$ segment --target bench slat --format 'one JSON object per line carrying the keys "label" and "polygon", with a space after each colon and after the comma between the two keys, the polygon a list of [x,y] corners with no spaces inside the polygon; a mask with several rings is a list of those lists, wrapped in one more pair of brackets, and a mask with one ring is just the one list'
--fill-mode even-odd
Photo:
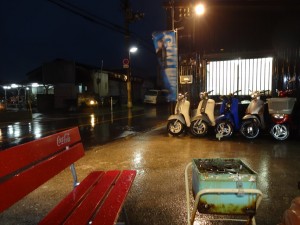
{"label": "bench slat", "polygon": [[73,213],[64,224],[65,225],[77,225],[88,224],[88,223],[99,205],[106,196],[110,189],[120,173],[120,171],[108,171],[104,175],[99,182],[86,198]]}
{"label": "bench slat", "polygon": [[67,146],[75,144],[81,140],[79,131],[77,127],[61,132],[36,140],[20,145],[10,148],[0,152],[0,178],[20,169],[21,168],[46,157],[66,147]]}
{"label": "bench slat", "polygon": [[[0,204],[0,213],[5,210],[18,201],[82,157],[84,156],[84,150],[78,128],[76,127],[65,131],[5,150],[0,152],[0,191],[1,195]],[[118,170],[114,171],[96,171],[92,172],[57,205],[45,218],[41,220],[40,225],[57,225],[61,224],[70,225],[92,224],[111,225],[115,224],[130,188],[136,175],[136,171],[129,170],[121,171]]]}
{"label": "bench slat", "polygon": [[66,151],[57,154],[51,158],[45,161],[41,162],[30,168],[13,177],[6,181],[0,183],[0,192],[2,196],[0,203],[0,212],[4,211],[5,209],[9,207],[13,204],[44,183],[64,169],[71,164],[76,161],[84,155],[84,151],[83,146],[80,142]]}
{"label": "bench slat", "polygon": [[130,170],[126,170],[121,173],[121,174],[105,201],[101,207],[92,223],[94,225],[111,225],[115,224],[126,197],[129,191],[134,179],[136,175],[136,171]]}
{"label": "bench slat", "polygon": [[51,225],[62,224],[67,218],[82,201],[90,192],[94,187],[99,180],[104,174],[104,172],[102,171],[94,171],[96,172],[91,172],[72,192],[68,194],[68,196],[61,201],[52,211],[48,213],[46,217],[44,217],[42,221],[40,221],[39,225]]}

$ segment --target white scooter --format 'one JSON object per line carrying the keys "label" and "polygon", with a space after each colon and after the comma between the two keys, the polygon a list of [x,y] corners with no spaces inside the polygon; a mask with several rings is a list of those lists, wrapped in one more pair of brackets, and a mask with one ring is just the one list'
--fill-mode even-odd
{"label": "white scooter", "polygon": [[215,118],[214,114],[215,102],[213,99],[208,99],[208,94],[212,93],[214,91],[212,90],[208,92],[201,92],[200,95],[200,100],[196,113],[196,115],[192,117],[191,122],[190,130],[193,135],[197,137],[200,137],[206,135],[208,131],[208,126],[215,126]]}
{"label": "white scooter", "polygon": [[171,135],[176,136],[180,135],[185,129],[189,128],[191,123],[190,120],[190,103],[187,99],[187,93],[183,94],[185,95],[179,94],[178,97],[175,109],[175,113],[168,118],[167,130]]}

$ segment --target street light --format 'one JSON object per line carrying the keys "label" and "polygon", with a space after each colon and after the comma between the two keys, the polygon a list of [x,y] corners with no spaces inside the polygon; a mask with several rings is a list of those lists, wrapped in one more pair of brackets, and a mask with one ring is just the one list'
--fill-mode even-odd
{"label": "street light", "polygon": [[133,53],[137,52],[138,48],[134,46],[129,49],[129,65],[128,70],[127,83],[127,87],[128,97],[127,106],[128,108],[132,108],[132,103],[131,86],[131,53]]}
{"label": "street light", "polygon": [[195,24],[196,16],[200,16],[199,17],[203,15],[205,12],[205,8],[204,4],[200,3],[196,4],[194,7],[194,11],[195,15],[193,17],[193,48],[195,48]]}
{"label": "street light", "polygon": [[134,53],[139,49],[136,47],[131,47],[129,51],[129,53]]}
{"label": "street light", "polygon": [[[187,18],[192,16],[193,20],[193,24],[192,29],[193,27],[192,33],[193,31],[192,38],[192,46],[194,50],[196,45],[195,42],[195,23],[196,17],[201,16],[205,13],[205,8],[204,4],[200,3],[191,5],[187,5],[183,4],[183,6],[175,6],[175,1],[173,0],[171,1],[169,1],[169,3],[167,7],[171,9],[171,20],[172,30],[177,30],[178,32],[178,29],[175,29],[175,22],[179,22],[182,20],[176,21],[175,18],[175,8],[179,8],[180,9],[184,11],[182,12],[187,12],[186,14],[184,13],[182,15],[183,18]],[[171,104],[171,111],[173,111],[173,101]],[[177,68],[177,78],[179,75],[179,71]],[[188,12],[192,11],[194,12],[191,14]],[[176,40],[178,41],[178,39],[176,36]],[[194,73],[195,73],[196,76],[196,70]],[[176,47],[179,48],[179,46]],[[177,31],[176,34],[177,36]]]}
{"label": "street light", "polygon": [[[192,42],[192,48],[196,53],[195,58],[196,62],[193,73],[194,77],[193,80],[195,81],[193,85],[193,91],[191,92],[195,93],[195,89],[197,94],[200,90],[201,78],[202,71],[201,70],[201,59],[202,61],[201,49],[199,49],[200,51],[200,61],[197,53],[198,51],[198,45],[196,41],[197,32],[196,31],[196,22],[197,18],[202,17],[205,13],[205,5],[202,3],[198,3],[194,5],[193,25]],[[195,96],[195,94],[191,94],[194,96]],[[199,71],[198,69],[199,67]]]}
{"label": "street light", "polygon": [[205,12],[205,8],[203,4],[201,3],[197,4],[195,7],[195,11],[196,15],[203,15]]}

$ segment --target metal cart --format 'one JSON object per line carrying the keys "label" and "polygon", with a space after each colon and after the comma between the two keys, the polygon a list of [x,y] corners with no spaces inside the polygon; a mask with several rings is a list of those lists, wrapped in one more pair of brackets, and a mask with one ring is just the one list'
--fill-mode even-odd
{"label": "metal cart", "polygon": [[[218,159],[194,159],[185,167],[185,177],[188,225],[192,225],[194,222],[197,208],[200,214],[207,214],[224,215],[221,219],[217,218],[209,219],[204,220],[235,221],[244,221],[248,225],[256,225],[255,216],[257,209],[262,199],[262,192],[256,188],[256,181],[257,177],[256,173],[252,170],[239,159]],[[192,191],[195,198],[191,214],[190,203],[190,193],[189,180],[188,176],[190,167],[192,167]],[[239,218],[232,218],[233,214],[239,216]]]}

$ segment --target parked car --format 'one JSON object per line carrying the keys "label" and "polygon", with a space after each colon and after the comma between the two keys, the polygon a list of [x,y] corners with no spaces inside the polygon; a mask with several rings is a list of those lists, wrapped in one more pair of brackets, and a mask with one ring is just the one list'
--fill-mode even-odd
{"label": "parked car", "polygon": [[79,94],[78,97],[77,102],[78,106],[83,107],[96,107],[98,105],[98,101],[97,101],[95,96],[91,94]]}
{"label": "parked car", "polygon": [[145,94],[144,101],[144,103],[155,104],[164,103],[169,102],[168,95],[169,95],[167,90],[158,90],[150,89],[152,90],[148,90]]}

